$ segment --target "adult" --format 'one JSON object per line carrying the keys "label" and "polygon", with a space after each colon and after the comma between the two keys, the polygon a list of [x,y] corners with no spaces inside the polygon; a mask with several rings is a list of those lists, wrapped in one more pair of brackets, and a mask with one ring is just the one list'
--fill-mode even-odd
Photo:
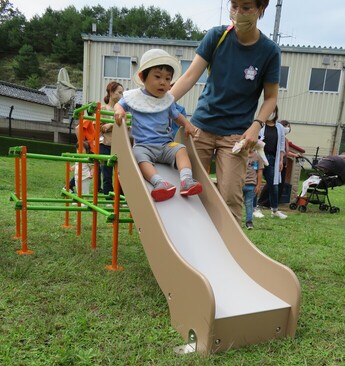
{"label": "adult", "polygon": [[[196,127],[194,139],[195,145],[201,161],[207,171],[215,151],[217,186],[222,196],[239,224],[241,224],[242,208],[243,201],[242,190],[245,181],[248,150],[254,147],[258,140],[258,133],[276,106],[279,84],[280,62],[280,50],[277,44],[264,35],[257,27],[257,21],[262,18],[270,0],[229,0],[230,16],[234,27],[218,26],[209,30],[196,50],[196,54],[190,66],[181,78],[176,82],[171,91],[176,101],[186,94],[198,80],[205,70],[209,67],[209,75],[202,93],[199,98],[196,109],[191,118],[191,122]],[[237,154],[231,153],[234,144],[245,138],[244,148]],[[263,90],[263,102],[255,118],[254,116]]]}
{"label": "adult", "polygon": [[[104,98],[104,105],[102,105],[102,109],[106,110],[113,111],[115,105],[121,98],[123,94],[123,86],[119,83],[115,81],[108,82],[106,89],[106,94]],[[113,123],[101,123],[100,132],[101,132],[100,141],[100,154],[111,155],[111,145],[112,135]],[[113,168],[106,165],[107,164],[101,164],[101,170],[103,177],[103,193],[106,195],[113,191]]]}
{"label": "adult", "polygon": [[[288,217],[284,213],[278,210],[278,206],[279,196],[278,187],[281,180],[281,172],[283,168],[283,159],[285,155],[285,134],[284,127],[279,123],[277,123],[278,115],[278,107],[276,107],[275,111],[269,119],[267,120],[265,125],[260,132],[260,136],[265,142],[264,152],[269,163],[269,165],[264,167],[263,171],[263,175],[266,181],[269,195],[269,199],[271,210],[271,217],[277,217],[281,219],[285,219]],[[260,204],[260,197],[259,199],[259,206]]]}

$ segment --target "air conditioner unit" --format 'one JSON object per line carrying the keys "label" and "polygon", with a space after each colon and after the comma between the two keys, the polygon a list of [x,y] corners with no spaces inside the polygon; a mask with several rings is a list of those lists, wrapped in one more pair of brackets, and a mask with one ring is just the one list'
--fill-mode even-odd
{"label": "air conditioner unit", "polygon": [[121,50],[121,46],[118,44],[114,44],[113,47],[113,52],[115,53],[119,53]]}
{"label": "air conditioner unit", "polygon": [[183,55],[183,49],[181,48],[176,48],[175,52],[175,56],[178,57],[182,57]]}
{"label": "air conditioner unit", "polygon": [[330,65],[331,61],[331,60],[330,56],[324,56],[322,62],[323,65]]}

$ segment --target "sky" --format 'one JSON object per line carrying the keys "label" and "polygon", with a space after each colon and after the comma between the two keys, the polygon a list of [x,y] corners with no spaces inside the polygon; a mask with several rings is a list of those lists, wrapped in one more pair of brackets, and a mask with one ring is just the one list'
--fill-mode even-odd
{"label": "sky", "polygon": [[[345,48],[345,28],[344,24],[345,14],[345,0],[334,0],[327,2],[319,0],[282,0],[281,16],[279,30],[280,37],[279,44],[285,45]],[[42,15],[49,6],[54,10],[62,10],[68,6],[73,5],[79,10],[85,6],[95,6],[99,4],[106,9],[112,6],[119,8],[125,7],[129,8],[141,6],[155,6],[167,11],[172,17],[179,12],[185,21],[188,17],[202,30],[206,30],[216,25],[229,23],[228,10],[228,0],[120,0],[113,3],[105,0],[94,1],[84,0],[37,0],[33,1],[23,0],[10,0],[14,8],[18,8],[29,21],[33,15]],[[268,36],[272,35],[275,21],[277,0],[271,0],[270,4],[266,10],[264,18],[259,21],[258,26],[261,31]]]}

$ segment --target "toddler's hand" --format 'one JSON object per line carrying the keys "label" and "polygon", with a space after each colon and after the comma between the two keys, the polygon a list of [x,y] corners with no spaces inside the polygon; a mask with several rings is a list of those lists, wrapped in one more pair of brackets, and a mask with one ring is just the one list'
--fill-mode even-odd
{"label": "toddler's hand", "polygon": [[122,122],[126,117],[126,113],[122,106],[117,103],[114,107],[114,117],[115,121],[118,126],[121,126]]}

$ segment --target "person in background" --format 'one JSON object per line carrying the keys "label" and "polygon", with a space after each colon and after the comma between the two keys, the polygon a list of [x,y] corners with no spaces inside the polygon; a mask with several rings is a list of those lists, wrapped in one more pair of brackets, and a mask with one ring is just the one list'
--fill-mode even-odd
{"label": "person in background", "polygon": [[[170,91],[177,101],[183,96],[195,85],[206,69],[209,69],[209,74],[204,88],[199,98],[196,109],[191,118],[191,123],[195,126],[194,143],[200,159],[205,169],[209,169],[212,157],[215,151],[217,186],[220,193],[233,214],[237,222],[241,225],[242,217],[243,195],[242,189],[245,181],[248,153],[257,143],[260,130],[276,106],[279,85],[280,63],[280,49],[278,45],[263,34],[257,27],[258,20],[263,17],[265,10],[269,4],[269,0],[234,0],[228,2],[230,9],[230,17],[233,26],[217,26],[209,30],[196,50],[196,54],[191,64],[184,74],[177,81]],[[244,147],[239,154],[231,154],[236,141],[245,140]],[[255,116],[260,96],[263,91],[263,103]]]}
{"label": "person in background", "polygon": [[[264,167],[263,171],[263,175],[266,181],[268,189],[271,212],[271,217],[277,217],[281,219],[285,219],[288,217],[284,213],[278,210],[278,186],[281,180],[281,172],[283,168],[283,160],[285,153],[285,132],[283,126],[279,123],[277,123],[278,117],[278,107],[276,107],[274,112],[270,118],[266,122],[266,124],[260,132],[260,137],[265,143],[264,151],[266,155],[269,165]],[[260,197],[258,202],[260,207]]]}
{"label": "person in background", "polygon": [[121,125],[127,111],[131,112],[132,118],[132,135],[134,139],[133,152],[143,177],[154,186],[150,194],[155,201],[162,201],[172,198],[177,188],[166,180],[156,171],[155,163],[167,164],[178,169],[180,176],[180,195],[185,197],[202,193],[202,185],[193,179],[191,163],[185,146],[173,141],[173,132],[170,121],[173,120],[184,127],[186,136],[194,132],[194,128],[188,120],[177,110],[173,97],[168,93],[172,81],[178,77],[181,71],[179,61],[161,49],[151,49],[143,54],[138,72],[134,76],[135,82],[143,88],[126,91],[120,101],[115,105],[114,116],[117,124]]}
{"label": "person in background", "polygon": [[[106,90],[106,95],[104,98],[104,103],[101,108],[105,110],[113,111],[115,105],[121,98],[123,94],[123,87],[119,82],[113,81],[108,83]],[[113,123],[101,123],[100,132],[101,132],[100,139],[100,154],[111,155],[111,145],[112,135]],[[101,169],[103,181],[103,193],[107,195],[111,192],[113,192],[113,167],[110,167],[105,164],[101,164]],[[110,202],[108,205],[111,206]]]}
{"label": "person in background", "polygon": [[[296,158],[301,157],[301,155],[290,150],[289,145],[289,141],[286,136],[288,134],[291,132],[291,128],[290,123],[286,120],[277,121],[284,127],[285,137],[285,152],[283,160],[283,168],[281,172],[281,181],[278,187],[278,202],[280,201],[283,191],[285,180],[287,165],[288,158]],[[259,205],[254,211],[254,217],[263,217],[262,211],[261,211],[259,206],[269,208],[270,206],[269,195],[268,190],[268,186],[269,185],[265,184],[261,191]]]}
{"label": "person in background", "polygon": [[251,150],[249,153],[247,169],[245,184],[243,188],[244,201],[245,205],[245,224],[247,229],[250,230],[254,228],[253,223],[253,209],[256,205],[256,195],[260,192],[262,179],[263,169],[264,164],[262,160],[254,150]]}
{"label": "person in background", "polygon": [[301,157],[301,155],[290,150],[288,138],[286,136],[291,132],[291,128],[290,123],[286,120],[282,120],[278,122],[284,127],[285,136],[285,154],[283,160],[283,168],[281,172],[281,182],[279,185],[279,201],[281,197],[283,192],[283,191],[285,180],[286,175],[288,158],[297,158]]}
{"label": "person in background", "polygon": [[[79,175],[79,163],[75,163],[74,165],[70,167],[70,171],[74,171],[74,175],[76,191],[79,193],[78,190],[78,184],[79,178],[80,176],[82,181],[81,188],[81,195],[88,194],[90,193],[90,186],[91,180],[93,177],[93,173],[94,169],[93,164],[86,163],[82,163],[81,166],[81,175]],[[84,140],[82,144],[82,153],[86,154],[90,154],[91,150],[90,151],[90,146],[87,140]],[[76,144],[77,152],[79,152],[79,143]]]}

